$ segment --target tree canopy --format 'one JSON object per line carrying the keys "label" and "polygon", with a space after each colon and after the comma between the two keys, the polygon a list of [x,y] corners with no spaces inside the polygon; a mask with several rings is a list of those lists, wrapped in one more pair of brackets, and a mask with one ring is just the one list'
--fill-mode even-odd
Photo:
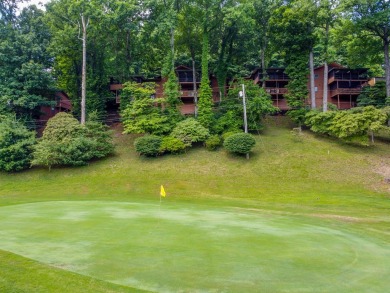
{"label": "tree canopy", "polygon": [[311,55],[313,67],[337,61],[348,67],[367,67],[374,75],[386,75],[386,93],[388,98],[390,93],[389,36],[389,0],[291,0],[287,1],[273,0],[262,1],[254,0],[120,0],[105,1],[97,0],[53,0],[48,2],[45,12],[32,5],[17,13],[18,0],[2,0],[0,6],[0,111],[16,113],[18,117],[33,117],[39,105],[50,104],[50,95],[55,87],[64,90],[72,100],[76,117],[81,117],[83,57],[82,51],[83,21],[88,24],[86,41],[86,69],[85,96],[87,113],[95,110],[104,115],[108,103],[115,98],[108,90],[109,79],[123,83],[140,76],[147,78],[160,76],[168,77],[171,82],[166,89],[166,97],[170,97],[172,107],[173,96],[178,94],[177,81],[171,73],[174,66],[184,65],[202,72],[202,84],[199,93],[199,119],[204,126],[212,125],[212,104],[208,77],[214,75],[218,81],[218,91],[224,99],[228,82],[249,75],[255,67],[260,67],[264,74],[265,67],[284,67],[291,77],[288,98],[291,107],[296,110],[295,119],[302,121],[303,98],[307,95],[306,79],[310,72],[308,64]]}

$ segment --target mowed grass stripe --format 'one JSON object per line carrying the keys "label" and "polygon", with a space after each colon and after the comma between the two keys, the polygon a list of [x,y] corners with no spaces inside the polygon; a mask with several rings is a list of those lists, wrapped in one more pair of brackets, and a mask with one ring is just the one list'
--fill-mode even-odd
{"label": "mowed grass stripe", "polygon": [[161,205],[142,202],[128,203],[101,201],[79,201],[47,202],[0,207],[0,220],[3,224],[0,230],[0,248],[28,257],[53,266],[118,284],[159,292],[190,291],[236,291],[256,292],[262,290],[298,292],[319,290],[345,292],[364,291],[381,292],[390,286],[390,281],[386,277],[390,272],[390,247],[378,239],[357,234],[345,227],[335,228],[317,218],[269,213],[257,213],[229,208],[208,208],[201,205],[171,203],[167,199]]}

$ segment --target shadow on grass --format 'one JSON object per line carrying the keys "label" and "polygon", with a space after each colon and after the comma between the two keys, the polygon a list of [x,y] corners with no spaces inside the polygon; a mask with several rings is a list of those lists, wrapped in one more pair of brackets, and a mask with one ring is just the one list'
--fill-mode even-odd
{"label": "shadow on grass", "polygon": [[357,154],[367,154],[368,151],[372,153],[373,152],[378,152],[381,150],[380,145],[375,143],[368,146],[361,145],[357,143],[349,142],[344,141],[340,139],[334,137],[323,135],[316,133],[312,132],[309,130],[306,131],[312,134],[314,138],[320,141],[326,142],[330,144],[333,144],[342,150],[346,152]]}

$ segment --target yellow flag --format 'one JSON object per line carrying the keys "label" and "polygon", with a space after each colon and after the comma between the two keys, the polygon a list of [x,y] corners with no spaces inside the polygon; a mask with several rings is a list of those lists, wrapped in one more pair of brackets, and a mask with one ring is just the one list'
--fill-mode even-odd
{"label": "yellow flag", "polygon": [[162,184],[160,190],[160,195],[163,197],[167,196],[166,195],[166,193]]}

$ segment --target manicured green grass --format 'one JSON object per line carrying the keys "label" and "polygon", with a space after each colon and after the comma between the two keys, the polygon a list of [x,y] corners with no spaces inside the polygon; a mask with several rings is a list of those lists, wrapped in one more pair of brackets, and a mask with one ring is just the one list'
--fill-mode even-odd
{"label": "manicured green grass", "polygon": [[388,288],[390,268],[390,247],[379,239],[351,232],[346,226],[334,227],[317,219],[260,211],[232,208],[209,208],[203,205],[170,203],[167,198],[161,205],[141,202],[129,203],[106,201],[60,201],[16,205],[0,208],[0,222],[1,248],[53,266],[111,282],[152,291],[176,292],[211,291],[246,292],[281,291],[300,292],[304,291],[349,292],[363,291],[383,292]]}
{"label": "manicured green grass", "polygon": [[0,292],[5,292],[9,293],[18,292],[73,292],[79,293],[88,292],[146,292],[142,290],[114,284],[104,281],[74,273],[45,264],[5,251],[0,250]]}
{"label": "manicured green grass", "polygon": [[[257,139],[258,143],[250,160],[226,154],[223,150],[212,152],[202,149],[192,149],[187,154],[147,159],[136,155],[133,146],[133,137],[117,135],[118,155],[82,168],[40,169],[29,170],[20,174],[0,174],[0,250],[0,291],[29,292],[35,291],[44,292],[78,292],[74,288],[87,288],[79,292],[121,292],[127,287],[116,287],[113,283],[153,291],[222,291],[245,292],[261,290],[271,292],[384,292],[390,283],[385,276],[389,274],[390,214],[389,187],[383,178],[390,177],[390,164],[389,146],[381,141],[371,148],[350,146],[305,132],[300,138],[292,135],[288,128],[271,126]],[[168,195],[158,211],[160,183],[164,185]],[[20,272],[28,272],[28,278],[17,278]],[[11,254],[5,250],[40,262],[39,263]],[[66,289],[67,284],[76,284],[70,289]]]}

